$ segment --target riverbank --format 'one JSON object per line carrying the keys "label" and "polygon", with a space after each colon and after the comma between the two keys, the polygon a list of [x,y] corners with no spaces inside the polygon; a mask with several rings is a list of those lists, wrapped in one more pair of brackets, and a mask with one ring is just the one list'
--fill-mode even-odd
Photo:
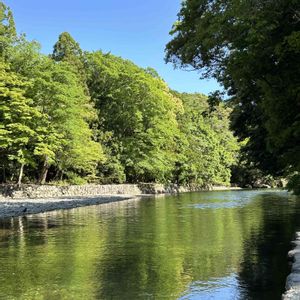
{"label": "riverbank", "polygon": [[225,190],[238,189],[240,188],[220,187],[209,187],[205,189],[198,187],[178,187],[177,185],[147,184],[118,184],[113,185],[103,185],[63,186],[39,185],[24,185],[20,187],[13,185],[0,185],[0,218],[11,217],[33,214],[62,209],[69,209],[79,207],[133,199],[148,195],[171,194],[194,191],[213,190]]}
{"label": "riverbank", "polygon": [[288,256],[289,259],[293,261],[291,270],[291,274],[287,277],[286,284],[286,288],[287,292],[282,296],[283,300],[299,300],[300,298],[300,232],[296,232],[296,240],[292,242],[295,247],[293,250],[289,251]]}
{"label": "riverbank", "polygon": [[103,195],[132,195],[157,194],[174,194],[184,192],[212,190],[219,190],[240,189],[222,186],[208,186],[205,188],[198,186],[180,186],[173,184],[139,183],[141,184],[121,184],[99,185],[94,184],[80,185],[82,186],[76,185],[61,186],[53,185],[23,185],[19,187],[15,185],[0,185],[0,200],[17,199],[31,199],[50,198],[73,197],[87,197]]}

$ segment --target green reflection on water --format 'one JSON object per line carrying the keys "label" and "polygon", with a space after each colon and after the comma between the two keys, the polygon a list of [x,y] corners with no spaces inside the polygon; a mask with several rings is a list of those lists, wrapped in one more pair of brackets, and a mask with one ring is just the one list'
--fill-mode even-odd
{"label": "green reflection on water", "polygon": [[[176,299],[185,295],[189,299],[214,299],[215,288],[227,285],[227,299],[233,293],[242,299],[261,299],[266,295],[276,298],[281,293],[288,268],[282,267],[266,284],[261,276],[252,272],[264,273],[265,268],[278,268],[278,259],[283,267],[288,264],[283,260],[299,218],[299,201],[294,197],[288,197],[286,192],[237,191],[239,192],[222,192],[194,193],[109,204],[104,205],[50,213],[2,221],[0,232],[0,261],[1,265],[0,286],[0,299],[11,299]],[[276,247],[277,251],[268,254],[264,252],[265,247]],[[235,282],[228,284],[228,279],[233,273],[236,278]]]}

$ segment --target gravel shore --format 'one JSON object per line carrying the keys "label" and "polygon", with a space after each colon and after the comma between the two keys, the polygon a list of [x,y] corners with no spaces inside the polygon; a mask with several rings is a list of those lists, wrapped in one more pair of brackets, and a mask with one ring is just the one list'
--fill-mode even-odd
{"label": "gravel shore", "polygon": [[95,205],[112,202],[122,201],[132,199],[137,197],[130,195],[105,195],[103,196],[83,197],[61,198],[35,199],[4,200],[0,200],[0,218],[13,217],[32,214],[40,213],[48,211],[58,210],[63,209],[68,209],[85,206]]}

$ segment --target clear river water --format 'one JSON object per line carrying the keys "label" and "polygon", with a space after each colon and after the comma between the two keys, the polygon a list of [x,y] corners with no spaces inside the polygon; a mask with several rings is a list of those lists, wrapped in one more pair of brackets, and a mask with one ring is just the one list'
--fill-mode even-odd
{"label": "clear river water", "polygon": [[300,199],[284,191],[274,190],[244,190],[242,191],[228,191],[189,193],[172,196],[154,197],[53,212],[35,215],[0,220],[0,299],[136,299],[225,299],[281,299],[289,267],[286,257],[296,230],[300,228]]}

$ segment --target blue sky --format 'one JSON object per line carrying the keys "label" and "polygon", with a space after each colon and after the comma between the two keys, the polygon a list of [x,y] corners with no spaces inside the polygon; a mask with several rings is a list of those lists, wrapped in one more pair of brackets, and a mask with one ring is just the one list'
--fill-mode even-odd
{"label": "blue sky", "polygon": [[181,70],[174,70],[173,65],[164,63],[164,49],[166,44],[170,39],[169,32],[172,25],[176,20],[176,16],[180,8],[180,0],[71,0],[25,0],[3,0],[13,11],[18,31],[26,34],[28,39],[34,39],[40,42],[44,53],[50,53],[60,33],[67,30],[80,44],[84,50],[102,50],[131,60],[141,67],[149,66],[155,68],[171,88],[183,92],[201,92],[206,94],[219,88],[215,81],[200,80],[198,72],[189,72]]}

